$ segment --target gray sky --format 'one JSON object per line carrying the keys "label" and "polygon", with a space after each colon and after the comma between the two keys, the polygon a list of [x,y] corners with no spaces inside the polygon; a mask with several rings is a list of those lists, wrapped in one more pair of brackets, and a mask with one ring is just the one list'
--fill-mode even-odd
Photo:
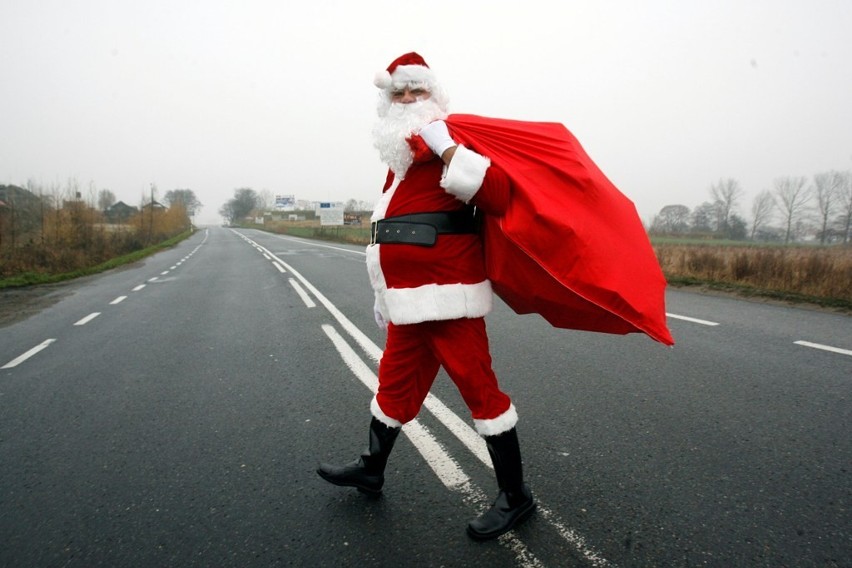
{"label": "gray sky", "polygon": [[24,185],[31,178],[46,186],[76,178],[84,188],[111,189],[119,199],[137,205],[153,182],[162,197],[169,189],[190,188],[204,205],[198,222],[220,222],[219,209],[240,186],[314,200],[377,200],[386,171],[370,141],[377,97],[372,77],[400,54],[414,50],[423,55],[451,96],[451,111],[523,120],[563,122],[647,221],[664,205],[678,203],[693,207],[708,199],[710,186],[724,177],[738,180],[747,194],[739,208],[744,215],[758,191],[771,188],[774,178],[852,169],[852,8],[850,0],[579,1],[361,1],[1,0],[0,11],[0,183]]}

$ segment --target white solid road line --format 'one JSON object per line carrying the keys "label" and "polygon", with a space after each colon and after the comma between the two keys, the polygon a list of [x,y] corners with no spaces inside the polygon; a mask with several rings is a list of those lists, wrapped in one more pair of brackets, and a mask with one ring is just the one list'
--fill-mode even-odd
{"label": "white solid road line", "polygon": [[[469,477],[452,457],[441,445],[432,433],[415,418],[403,426],[402,431],[418,451],[439,479],[448,489],[461,493],[463,500],[483,510],[487,507],[488,500],[486,495],[472,484]],[[378,378],[341,336],[333,326],[325,324],[321,327],[334,344],[345,363],[355,375],[374,395],[378,387]],[[544,568],[543,564],[531,553],[523,542],[511,532],[501,537],[500,542],[514,552],[519,566],[526,568]]]}
{"label": "white solid road line", "polygon": [[[375,363],[381,358],[381,349],[343,314],[317,289],[303,276],[291,266],[264,247],[259,247],[284,266],[324,306],[343,328]],[[423,405],[455,435],[460,439],[477,458],[490,467],[490,460],[483,451],[485,443],[466,422],[453,413],[436,397],[430,394]],[[489,498],[469,483],[459,481],[467,476],[459,468],[441,458],[440,466],[430,460],[436,448],[430,445],[428,462],[444,484],[454,490],[461,491],[466,501],[483,510],[490,504]],[[594,567],[603,568],[612,565],[586,544],[583,537],[564,525],[551,510],[540,503],[538,505],[544,519],[551,524],[568,544]],[[340,337],[332,325],[322,327],[332,340],[346,363],[357,377],[375,394],[378,382],[374,374],[343,339],[335,340],[334,336]],[[500,538],[501,543],[513,550],[520,566],[527,568],[543,566],[528,550],[523,542],[510,532]],[[243,235],[233,231],[254,246],[260,246]],[[417,426],[408,429],[418,438],[419,430]],[[402,429],[413,442],[412,436],[407,433],[408,424]],[[326,245],[317,245],[331,248]]]}
{"label": "white solid road line", "polygon": [[48,339],[37,346],[29,350],[23,354],[9,362],[2,367],[0,369],[8,369],[16,367],[31,357],[47,347],[52,343],[56,341],[55,337],[54,339]]}
{"label": "white solid road line", "polygon": [[[406,424],[403,430],[421,452],[440,480],[450,489],[455,489],[467,484],[470,480],[457,463],[440,446],[427,429],[420,424],[418,420],[414,420]],[[375,374],[340,335],[332,325],[325,324],[321,327],[337,349],[344,362],[358,379],[375,395],[378,388],[378,380]]]}
{"label": "white solid road line", "polygon": [[312,308],[316,306],[316,305],[304,289],[300,285],[295,279],[292,278],[288,279],[290,284],[298,294],[308,308]]}

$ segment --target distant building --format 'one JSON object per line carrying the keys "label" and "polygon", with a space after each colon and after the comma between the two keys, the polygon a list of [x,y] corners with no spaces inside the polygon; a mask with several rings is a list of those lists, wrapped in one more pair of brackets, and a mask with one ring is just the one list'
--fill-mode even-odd
{"label": "distant building", "polygon": [[142,211],[153,210],[164,211],[168,209],[166,206],[156,201],[157,200],[152,200],[152,201],[142,206]]}
{"label": "distant building", "polygon": [[112,223],[117,223],[126,222],[131,217],[138,213],[138,207],[130,206],[121,201],[120,201],[107,208],[104,212],[104,214],[107,220]]}

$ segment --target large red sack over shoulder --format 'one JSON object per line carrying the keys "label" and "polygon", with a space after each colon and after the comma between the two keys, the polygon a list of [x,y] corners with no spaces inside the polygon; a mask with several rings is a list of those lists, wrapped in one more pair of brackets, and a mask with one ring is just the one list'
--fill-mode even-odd
{"label": "large red sack over shoulder", "polygon": [[483,231],[487,270],[496,293],[518,314],[538,313],[555,327],[618,334],[641,332],[666,345],[673,345],[674,341],[666,325],[665,300],[666,282],[634,204],[614,186],[589,157],[574,136],[562,124],[501,119],[454,113],[446,119],[451,134],[457,142],[487,157],[505,171],[513,182],[513,192],[508,209],[502,217],[485,215]]}

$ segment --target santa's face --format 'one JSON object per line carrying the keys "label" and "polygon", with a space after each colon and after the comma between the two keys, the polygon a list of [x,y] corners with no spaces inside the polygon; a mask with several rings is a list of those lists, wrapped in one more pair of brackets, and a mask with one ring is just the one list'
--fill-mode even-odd
{"label": "santa's face", "polygon": [[425,125],[435,120],[446,118],[446,112],[434,99],[429,91],[415,86],[406,86],[384,95],[389,103],[380,106],[380,117],[373,129],[374,146],[379,150],[380,157],[391,169],[397,177],[402,178],[413,160],[413,155],[407,139],[418,132]]}

